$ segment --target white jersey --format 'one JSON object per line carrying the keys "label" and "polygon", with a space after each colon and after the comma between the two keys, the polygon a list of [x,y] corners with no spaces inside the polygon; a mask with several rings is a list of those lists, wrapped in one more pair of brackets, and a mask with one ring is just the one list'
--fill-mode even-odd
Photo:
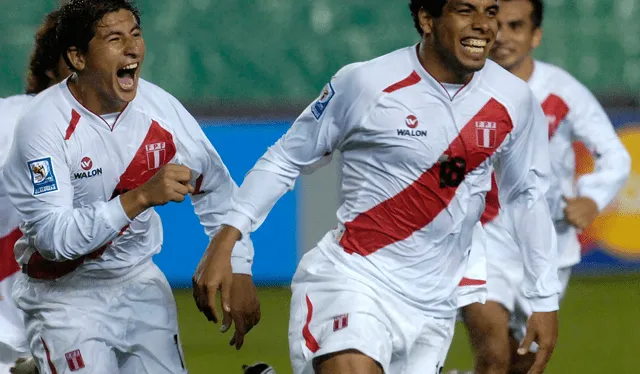
{"label": "white jersey", "polygon": [[[150,178],[165,164],[172,163],[188,166],[192,171],[192,183],[197,191],[191,196],[196,212],[209,237],[216,232],[231,202],[231,196],[237,188],[224,164],[196,121],[175,98],[158,87],[141,79],[135,99],[110,123],[86,109],[74,98],[65,81],[41,93],[29,103],[17,126],[16,137],[5,171],[9,197],[22,216],[21,229],[25,236],[16,243],[15,252],[18,262],[33,267],[49,261],[65,262],[79,265],[74,273],[89,277],[108,278],[120,276],[160,251],[163,235],[160,218],[152,207],[130,221],[121,206],[119,195],[140,186]],[[253,251],[249,238],[235,245],[233,257],[234,272],[250,273]],[[42,271],[55,270],[65,265],[60,265]]]}
{"label": "white jersey", "polygon": [[[561,197],[585,196],[594,200],[601,212],[611,202],[627,180],[630,170],[630,156],[619,139],[606,113],[591,92],[568,73],[558,67],[542,62],[536,61],[534,71],[528,83],[540,103],[548,121],[549,148],[553,174],[552,183],[546,195],[557,232],[559,256],[558,263],[559,267],[572,266],[580,262],[581,248],[575,227],[568,224],[564,218],[564,210],[566,204]],[[494,220],[498,212],[497,204],[488,204],[483,219],[488,236],[488,250],[496,246],[514,246],[515,243],[504,228],[508,219],[504,217]],[[573,145],[574,141],[583,142],[593,155],[595,162],[595,172],[582,176],[575,184],[575,156]],[[488,196],[494,196],[498,193],[493,189]],[[517,256],[517,248],[511,251]]]}
{"label": "white jersey", "polygon": [[456,309],[454,290],[462,278],[474,228],[484,208],[485,193],[490,189],[492,165],[496,163],[502,200],[509,215],[514,217],[514,232],[522,243],[528,271],[527,293],[538,310],[556,310],[559,287],[556,272],[555,234],[544,195],[550,170],[548,154],[538,150],[547,147],[546,124],[543,114],[527,85],[490,61],[454,97],[420,65],[415,46],[402,49],[370,61],[349,65],[337,73],[316,101],[305,110],[289,130],[257,163],[246,177],[224,222],[237,228],[244,234],[256,230],[270,209],[287,190],[291,189],[300,173],[310,171],[338,149],[342,155],[342,204],[337,213],[338,227],[320,242],[319,247],[351,276],[367,284],[375,282],[396,292],[412,305],[430,314],[450,317]]}
{"label": "white jersey", "polygon": [[17,95],[0,100],[0,143],[0,342],[15,348],[26,346],[22,312],[17,309],[11,299],[11,290],[19,268],[15,260],[13,249],[15,243],[22,235],[18,228],[20,221],[18,213],[12,206],[7,194],[6,179],[3,175],[3,167],[11,146],[16,123],[25,106],[34,97],[30,95]]}

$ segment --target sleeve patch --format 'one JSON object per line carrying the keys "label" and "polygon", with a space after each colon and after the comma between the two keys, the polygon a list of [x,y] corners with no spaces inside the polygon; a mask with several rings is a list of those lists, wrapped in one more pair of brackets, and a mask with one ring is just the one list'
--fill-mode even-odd
{"label": "sleeve patch", "polygon": [[38,195],[59,190],[58,189],[57,182],[52,165],[51,158],[48,157],[27,162],[34,190],[33,195]]}
{"label": "sleeve patch", "polygon": [[335,92],[330,82],[324,88],[320,96],[312,106],[311,110],[314,116],[317,120],[321,117],[329,103],[335,94]]}

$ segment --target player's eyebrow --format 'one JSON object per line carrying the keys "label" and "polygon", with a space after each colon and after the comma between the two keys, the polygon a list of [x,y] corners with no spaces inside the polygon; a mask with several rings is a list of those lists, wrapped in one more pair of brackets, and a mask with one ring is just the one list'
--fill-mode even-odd
{"label": "player's eyebrow", "polygon": [[[106,35],[102,38],[106,39],[113,35],[124,36],[124,34],[122,31],[116,30],[111,30],[106,33]],[[141,30],[141,28],[139,24],[136,24],[130,31],[130,33],[132,33],[138,30]]]}

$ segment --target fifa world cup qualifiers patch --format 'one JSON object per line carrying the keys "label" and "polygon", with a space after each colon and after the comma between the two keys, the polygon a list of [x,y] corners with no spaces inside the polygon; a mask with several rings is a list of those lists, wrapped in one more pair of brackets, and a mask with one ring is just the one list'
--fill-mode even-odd
{"label": "fifa world cup qualifiers patch", "polygon": [[312,106],[311,110],[314,116],[317,120],[321,117],[325,110],[327,106],[333,97],[335,92],[330,82],[324,88],[320,96],[317,100]]}
{"label": "fifa world cup qualifiers patch", "polygon": [[27,162],[34,188],[33,195],[38,195],[59,190],[58,189],[57,182],[52,165],[51,158],[48,157]]}

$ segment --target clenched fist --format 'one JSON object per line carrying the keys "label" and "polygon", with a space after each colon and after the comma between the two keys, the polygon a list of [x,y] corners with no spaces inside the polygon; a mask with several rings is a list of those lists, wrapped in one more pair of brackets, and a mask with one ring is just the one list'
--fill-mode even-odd
{"label": "clenched fist", "polygon": [[172,164],[167,164],[145,183],[139,187],[122,195],[121,196],[121,202],[127,216],[131,219],[135,218],[139,214],[150,207],[162,205],[172,201],[181,202],[184,200],[186,194],[192,193],[195,188],[188,183],[191,179],[191,171],[187,166]]}

